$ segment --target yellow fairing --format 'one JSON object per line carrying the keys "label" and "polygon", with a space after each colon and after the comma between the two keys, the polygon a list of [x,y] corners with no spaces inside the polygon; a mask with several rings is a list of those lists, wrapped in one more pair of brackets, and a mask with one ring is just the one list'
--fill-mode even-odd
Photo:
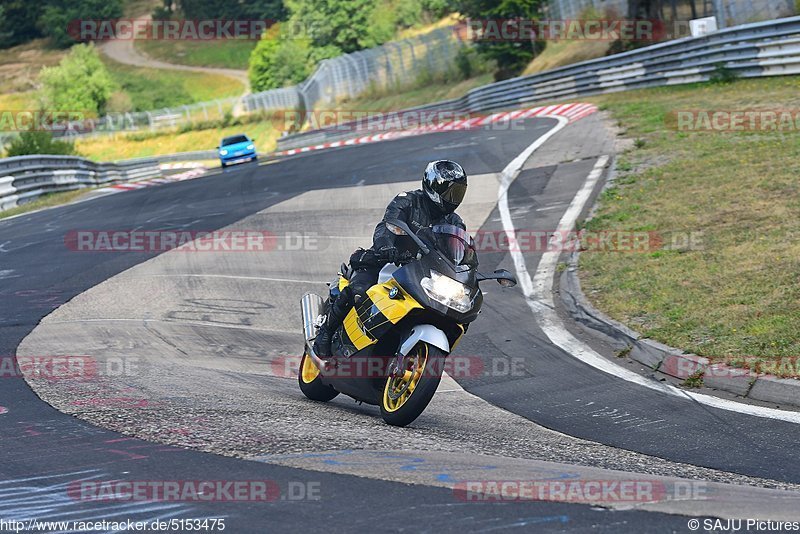
{"label": "yellow fairing", "polygon": [[[393,278],[387,282],[373,286],[367,290],[367,294],[375,306],[392,324],[396,324],[412,310],[418,308],[423,308],[420,304],[401,288]],[[397,297],[394,299],[389,298],[389,291],[396,287],[399,292]]]}
{"label": "yellow fairing", "polygon": [[304,383],[310,383],[314,381],[319,374],[319,370],[314,363],[307,354],[304,354],[302,361],[301,374],[302,379]]}
{"label": "yellow fairing", "polygon": [[363,326],[355,308],[352,308],[347,315],[343,323],[347,335],[355,348],[359,351],[368,346],[377,342],[377,340],[368,335],[364,330]]}
{"label": "yellow fairing", "polygon": [[342,290],[349,285],[349,280],[344,277],[345,276],[340,276],[338,284],[338,288],[340,291]]}
{"label": "yellow fairing", "polygon": [[[385,283],[376,285],[368,289],[366,302],[350,310],[343,323],[345,331],[353,346],[359,351],[368,346],[376,343],[377,339],[372,335],[372,330],[379,328],[387,323],[396,324],[412,310],[416,308],[423,308],[420,304],[401,289],[393,279]],[[395,299],[389,298],[389,291],[396,286],[399,291]],[[364,322],[366,322],[370,330],[365,327]]]}
{"label": "yellow fairing", "polygon": [[460,324],[456,325],[460,328],[461,332],[457,338],[452,344],[449,351],[453,352],[463,336],[465,331],[465,327]]}

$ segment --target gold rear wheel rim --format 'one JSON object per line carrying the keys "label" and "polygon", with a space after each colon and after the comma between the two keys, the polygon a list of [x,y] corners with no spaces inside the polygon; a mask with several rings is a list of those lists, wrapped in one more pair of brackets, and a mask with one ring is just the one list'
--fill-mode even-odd
{"label": "gold rear wheel rim", "polygon": [[320,372],[315,364],[308,355],[309,354],[304,354],[301,367],[301,377],[304,383],[310,383],[314,381],[318,376]]}

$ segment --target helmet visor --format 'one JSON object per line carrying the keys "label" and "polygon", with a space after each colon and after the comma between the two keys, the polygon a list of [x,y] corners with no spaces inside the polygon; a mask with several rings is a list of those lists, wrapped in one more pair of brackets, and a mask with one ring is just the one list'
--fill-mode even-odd
{"label": "helmet visor", "polygon": [[461,183],[448,182],[443,184],[434,184],[434,190],[437,189],[437,185],[443,189],[443,191],[437,191],[444,202],[457,206],[462,202],[467,190],[467,184]]}

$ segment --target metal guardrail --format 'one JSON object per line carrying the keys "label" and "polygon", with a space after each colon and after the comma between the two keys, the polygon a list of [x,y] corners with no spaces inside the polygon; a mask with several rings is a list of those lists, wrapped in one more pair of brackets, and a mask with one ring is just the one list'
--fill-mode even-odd
{"label": "metal guardrail", "polygon": [[32,201],[44,194],[74,190],[89,187],[132,180],[139,180],[159,177],[161,173],[158,162],[154,159],[143,159],[110,163],[98,163],[75,156],[30,155],[0,159],[0,211]]}
{"label": "metal guardrail", "polygon": [[[369,118],[358,121],[351,121],[323,128],[287,135],[277,140],[278,150],[283,150],[303,147],[327,142],[347,139],[370,131]],[[457,111],[458,99],[453,99],[405,109],[401,113],[436,111],[441,109]]]}
{"label": "metal guardrail", "polygon": [[[404,111],[421,111],[442,110],[472,113],[512,108],[524,105],[634,89],[706,81],[722,66],[742,78],[794,74],[800,74],[800,16],[750,24],[723,30],[703,37],[678,39],[615,55],[583,62],[545,72],[498,82],[473,89],[461,98],[433,103]],[[24,156],[0,160],[0,210],[29,201],[45,193],[63,191],[113,182],[154,177],[160,175],[159,162],[216,158],[216,151],[199,151],[114,163],[95,163],[81,158],[68,156]],[[351,128],[334,127],[285,136],[277,141],[281,150],[363,135],[370,124],[366,126],[355,122]]]}
{"label": "metal guardrail", "polygon": [[[720,31],[698,38],[689,37],[661,43],[627,52],[574,64],[544,72],[494,83],[473,89],[461,98],[427,105],[423,109],[473,113],[512,108],[529,104],[550,102],[578,97],[643,88],[707,81],[717,72],[720,65],[743,78],[792,74],[800,74],[800,16],[749,24]],[[340,126],[289,135],[278,140],[279,150],[364,135],[369,128],[344,128]]]}

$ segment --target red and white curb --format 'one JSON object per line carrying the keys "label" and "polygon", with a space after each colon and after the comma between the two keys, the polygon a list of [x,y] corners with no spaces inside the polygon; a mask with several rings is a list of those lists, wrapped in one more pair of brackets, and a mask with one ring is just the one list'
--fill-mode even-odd
{"label": "red and white curb", "polygon": [[[164,163],[160,163],[160,169],[163,170],[186,169],[194,169],[198,168],[205,167],[205,163],[198,161],[186,161],[188,162]],[[215,159],[213,158],[207,158],[210,159]]]}
{"label": "red and white curb", "polygon": [[505,112],[500,112],[489,115],[460,120],[443,122],[427,126],[405,130],[397,130],[340,141],[329,142],[311,146],[285,150],[272,154],[276,156],[288,156],[318,150],[378,142],[429,133],[448,131],[477,129],[506,121],[525,119],[541,116],[551,116],[565,117],[569,122],[573,122],[597,111],[597,107],[593,104],[581,103],[559,104]]}
{"label": "red and white curb", "polygon": [[116,184],[103,188],[97,190],[97,192],[112,192],[127,191],[146,188],[167,183],[173,183],[193,179],[203,175],[208,171],[204,168],[197,168],[181,173],[165,177],[133,182],[128,182]]}
{"label": "red and white curb", "polygon": [[[539,116],[563,117],[569,122],[574,122],[597,111],[597,107],[593,104],[582,103],[560,104],[497,113],[465,119],[445,122],[407,130],[395,130],[343,141],[338,141],[272,153],[273,156],[284,156],[331,148],[371,143],[437,132],[478,129],[506,121],[527,119]],[[182,173],[155,179],[121,183],[98,189],[98,193],[113,193],[146,188],[167,183],[172,183],[196,178],[205,174],[209,169],[198,167],[203,164],[199,162],[190,162],[186,163],[166,163],[161,165],[161,169],[174,169],[186,166],[197,167]]]}

